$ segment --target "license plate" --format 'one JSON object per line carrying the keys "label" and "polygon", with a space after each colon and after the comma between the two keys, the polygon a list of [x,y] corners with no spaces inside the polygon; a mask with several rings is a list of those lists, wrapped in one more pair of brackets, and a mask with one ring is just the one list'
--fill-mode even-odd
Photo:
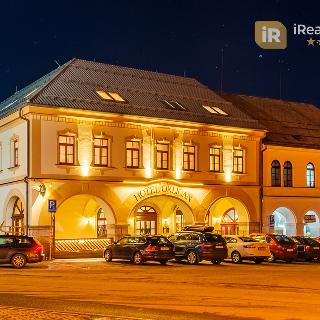
{"label": "license plate", "polygon": [[167,247],[161,247],[161,249],[159,250],[167,251],[171,248]]}
{"label": "license plate", "polygon": [[292,252],[294,250],[292,249],[287,249],[288,252]]}
{"label": "license plate", "polygon": [[264,247],[258,247],[258,251],[259,250],[263,251],[267,249]]}
{"label": "license plate", "polygon": [[319,247],[313,247],[314,250],[319,250]]}
{"label": "license plate", "polygon": [[215,247],[220,249],[221,248],[222,250],[223,246],[217,246]]}

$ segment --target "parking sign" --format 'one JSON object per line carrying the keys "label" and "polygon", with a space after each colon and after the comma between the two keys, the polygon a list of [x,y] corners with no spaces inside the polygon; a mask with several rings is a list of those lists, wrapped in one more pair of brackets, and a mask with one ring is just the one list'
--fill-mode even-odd
{"label": "parking sign", "polygon": [[48,200],[48,212],[52,212],[50,213],[56,212],[56,200]]}

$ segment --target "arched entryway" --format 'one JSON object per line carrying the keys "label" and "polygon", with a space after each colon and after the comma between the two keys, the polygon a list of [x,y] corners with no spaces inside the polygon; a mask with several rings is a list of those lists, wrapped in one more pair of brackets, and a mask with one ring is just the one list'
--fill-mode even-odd
{"label": "arched entryway", "polygon": [[25,226],[25,210],[21,199],[17,196],[12,196],[14,197],[11,197],[8,203],[6,211],[6,217],[10,217],[11,221],[7,218],[6,224],[7,225],[3,226],[5,230],[3,231],[11,233],[15,235],[23,235],[26,233]]}
{"label": "arched entryway", "polygon": [[129,229],[129,233],[142,234],[164,234],[166,235],[173,232],[180,231],[184,226],[194,224],[194,219],[192,211],[188,205],[181,200],[167,195],[163,195],[161,196],[154,196],[142,201],[134,207],[128,219]]}
{"label": "arched entryway", "polygon": [[149,206],[141,206],[137,211],[135,218],[135,233],[138,234],[146,234],[155,235],[157,232],[157,213],[153,207]]}
{"label": "arched entryway", "polygon": [[289,209],[285,207],[278,207],[272,214],[269,219],[269,232],[271,232],[277,234],[281,234],[289,236],[293,236],[296,235],[296,219],[294,213]]}
{"label": "arched entryway", "polygon": [[82,239],[106,237],[110,237],[109,231],[114,228],[115,220],[114,215],[110,207],[101,199],[95,196],[87,194],[83,194],[79,195],[76,195],[69,198],[62,202],[56,213],[55,220],[55,239]]}
{"label": "arched entryway", "polygon": [[314,211],[309,211],[305,213],[304,220],[304,235],[306,236],[315,237],[319,237],[320,235],[320,226],[318,214]]}
{"label": "arched entryway", "polygon": [[245,235],[249,234],[249,214],[247,209],[243,203],[236,199],[231,197],[224,197],[226,198],[221,198],[214,202],[209,209],[206,219],[206,224],[214,226],[215,232],[223,234],[232,234]]}

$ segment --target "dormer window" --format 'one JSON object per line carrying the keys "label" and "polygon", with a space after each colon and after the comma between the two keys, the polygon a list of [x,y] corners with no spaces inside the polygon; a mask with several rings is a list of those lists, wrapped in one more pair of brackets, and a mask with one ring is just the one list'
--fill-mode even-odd
{"label": "dormer window", "polygon": [[124,98],[119,94],[115,92],[108,92],[101,90],[97,90],[96,92],[99,96],[101,99],[110,101],[121,102],[126,102]]}
{"label": "dormer window", "polygon": [[229,115],[220,108],[218,107],[213,107],[205,105],[202,105],[204,109],[206,109],[209,113],[214,114],[222,115],[226,116]]}
{"label": "dormer window", "polygon": [[161,101],[166,107],[168,109],[178,110],[183,111],[187,111],[187,108],[185,107],[180,103],[174,100],[169,100],[171,101],[165,100],[161,100]]}

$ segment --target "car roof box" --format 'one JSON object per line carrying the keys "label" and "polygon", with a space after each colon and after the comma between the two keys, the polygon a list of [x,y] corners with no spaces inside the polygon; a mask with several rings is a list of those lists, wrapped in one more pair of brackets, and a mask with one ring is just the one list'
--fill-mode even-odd
{"label": "car roof box", "polygon": [[188,225],[183,228],[183,231],[189,231],[206,232],[212,232],[214,229],[214,227],[212,226],[194,225]]}

